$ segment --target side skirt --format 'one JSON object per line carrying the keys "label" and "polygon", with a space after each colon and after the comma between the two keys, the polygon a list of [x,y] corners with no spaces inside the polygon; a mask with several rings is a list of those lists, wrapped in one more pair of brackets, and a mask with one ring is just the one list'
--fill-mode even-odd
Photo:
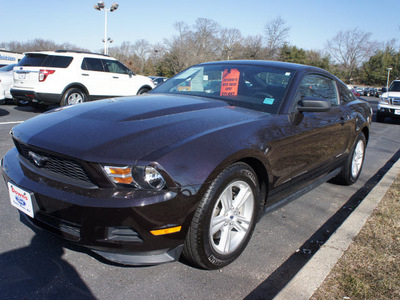
{"label": "side skirt", "polygon": [[270,206],[267,206],[264,211],[269,212],[279,208],[284,205],[300,197],[313,189],[326,182],[338,175],[341,171],[342,169],[343,168],[339,167],[337,168],[326,175],[320,178],[314,182],[295,192],[277,202]]}

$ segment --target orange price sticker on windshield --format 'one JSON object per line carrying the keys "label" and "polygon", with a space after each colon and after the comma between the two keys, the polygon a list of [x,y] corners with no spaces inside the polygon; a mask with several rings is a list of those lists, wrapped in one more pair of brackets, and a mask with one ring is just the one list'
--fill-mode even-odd
{"label": "orange price sticker on windshield", "polygon": [[221,87],[220,96],[237,96],[238,92],[238,87],[240,72],[236,69],[225,69],[222,76],[222,80]]}

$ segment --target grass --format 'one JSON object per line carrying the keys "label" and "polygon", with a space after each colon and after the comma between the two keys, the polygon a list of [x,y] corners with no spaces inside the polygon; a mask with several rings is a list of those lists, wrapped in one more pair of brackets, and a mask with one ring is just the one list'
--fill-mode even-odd
{"label": "grass", "polygon": [[400,174],[390,188],[361,231],[323,283],[310,299],[314,300],[325,299],[400,299]]}

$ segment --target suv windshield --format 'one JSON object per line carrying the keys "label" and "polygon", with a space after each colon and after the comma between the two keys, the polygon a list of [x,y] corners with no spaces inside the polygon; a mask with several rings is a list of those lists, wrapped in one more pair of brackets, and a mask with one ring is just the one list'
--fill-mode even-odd
{"label": "suv windshield", "polygon": [[28,52],[18,64],[20,66],[48,67],[65,68],[69,66],[73,59],[73,57],[67,56],[59,56],[43,54],[29,53]]}
{"label": "suv windshield", "polygon": [[393,81],[390,86],[389,89],[389,91],[394,91],[399,92],[400,90],[400,81]]}
{"label": "suv windshield", "polygon": [[154,89],[151,93],[181,94],[199,96],[218,99],[229,103],[229,104],[272,113],[277,113],[280,107],[290,79],[293,75],[293,71],[284,69],[258,66],[245,65],[213,64],[201,66],[203,65],[194,66],[178,74],[163,84]]}

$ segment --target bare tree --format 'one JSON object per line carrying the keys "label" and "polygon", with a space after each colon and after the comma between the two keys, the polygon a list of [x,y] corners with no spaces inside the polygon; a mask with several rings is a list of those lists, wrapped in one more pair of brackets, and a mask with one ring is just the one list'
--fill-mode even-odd
{"label": "bare tree", "polygon": [[326,49],[331,55],[341,66],[346,73],[347,79],[350,79],[353,75],[354,71],[359,67],[361,63],[365,61],[374,53],[377,48],[377,43],[370,40],[372,34],[368,32],[364,32],[356,28],[352,30],[340,31],[331,39],[326,42]]}
{"label": "bare tree", "polygon": [[267,54],[269,59],[274,59],[278,52],[279,48],[285,44],[289,34],[290,27],[286,26],[286,21],[279,16],[269,22],[265,26],[264,31],[266,42],[266,46]]}
{"label": "bare tree", "polygon": [[257,35],[255,36],[249,36],[243,39],[242,49],[241,54],[242,52],[241,57],[244,59],[264,59],[265,55],[262,41],[263,39],[261,35]]}
{"label": "bare tree", "polygon": [[151,54],[152,50],[152,45],[147,41],[143,39],[141,39],[136,41],[133,45],[133,53],[138,59],[140,71],[143,74],[148,59]]}
{"label": "bare tree", "polygon": [[225,28],[220,31],[219,40],[219,50],[221,59],[226,59],[228,60],[234,58],[239,58],[237,54],[239,50],[241,47],[241,43],[243,40],[240,30],[232,28],[232,29]]}
{"label": "bare tree", "polygon": [[22,52],[36,51],[53,50],[77,50],[88,51],[88,50],[69,43],[59,44],[55,43],[54,41],[37,38],[37,39],[27,41],[23,43],[15,41],[7,42],[8,43],[2,42],[1,47],[11,51]]}

